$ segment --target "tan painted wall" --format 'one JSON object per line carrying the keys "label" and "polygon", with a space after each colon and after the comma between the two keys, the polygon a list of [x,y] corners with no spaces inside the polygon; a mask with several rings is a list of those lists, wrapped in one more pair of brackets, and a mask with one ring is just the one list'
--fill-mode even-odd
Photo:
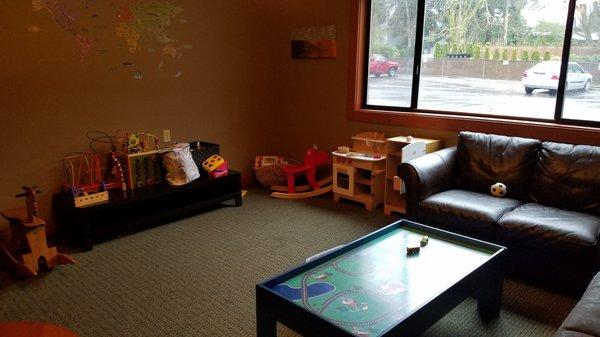
{"label": "tan painted wall", "polygon": [[[133,69],[111,72],[108,68],[127,60],[127,52],[92,53],[83,63],[79,59],[71,35],[54,23],[48,13],[32,11],[31,1],[0,0],[0,44],[2,48],[0,55],[0,136],[1,141],[0,208],[20,206],[22,202],[12,197],[24,184],[37,184],[44,192],[41,197],[42,215],[48,216],[51,194],[57,191],[61,183],[60,163],[64,154],[73,151],[86,151],[88,147],[85,132],[92,129],[114,132],[118,129],[151,132],[162,137],[162,129],[170,129],[174,140],[185,141],[197,139],[220,143],[224,157],[230,160],[233,168],[246,170],[255,153],[262,152],[270,137],[263,132],[268,125],[275,97],[270,94],[274,74],[267,70],[272,67],[266,40],[270,29],[261,14],[259,6],[248,0],[215,1],[176,0],[184,10],[180,17],[189,20],[173,34],[193,47],[184,51],[183,58],[177,62],[166,60],[163,73],[153,70],[161,57],[142,52],[135,58],[146,71],[142,80],[132,79]],[[26,29],[33,24],[42,30],[32,34]],[[179,79],[172,75],[180,68],[183,74]],[[116,35],[110,45],[117,45]]]}
{"label": "tan painted wall", "polygon": [[[60,160],[66,152],[87,150],[86,131],[95,129],[113,132],[118,129],[151,132],[160,136],[162,129],[171,129],[173,139],[183,141],[198,139],[220,143],[225,157],[231,161],[232,167],[247,170],[255,153],[274,153],[301,158],[305,148],[315,143],[328,150],[350,142],[351,135],[364,130],[379,130],[390,136],[409,134],[443,139],[449,144],[454,143],[454,132],[419,130],[346,122],[346,111],[350,0],[333,0],[249,1],[245,0],[211,1],[177,0],[188,23],[176,33],[194,48],[185,51],[180,63],[169,63],[171,73],[146,72],[142,80],[133,80],[131,69],[111,73],[108,68],[125,60],[123,54],[90,55],[82,64],[73,45],[73,37],[55,24],[48,15],[33,12],[29,1],[0,0],[0,44],[3,48],[0,58],[0,136],[1,141],[0,208],[20,206],[21,202],[12,197],[23,184],[37,184],[44,192],[41,198],[42,216],[49,216],[51,194],[59,189],[61,181]],[[305,26],[331,24],[337,25],[338,57],[333,60],[291,60],[290,55],[290,37],[292,29]],[[157,66],[157,57],[136,58],[145,70]],[[30,33],[26,28],[34,24],[40,27],[40,33]],[[172,73],[180,68],[183,76],[176,79]]]}
{"label": "tan painted wall", "polygon": [[[383,132],[388,136],[407,135],[444,139],[447,144],[455,144],[455,132],[413,129],[348,122],[346,118],[347,87],[350,23],[350,0],[331,0],[325,1],[313,0],[282,1],[272,5],[269,13],[273,20],[273,39],[271,48],[279,76],[277,118],[285,130],[279,135],[280,142],[273,145],[274,151],[301,158],[305,148],[317,142],[322,149],[332,150],[341,145],[351,145],[351,136],[361,131],[372,130]],[[290,35],[292,30],[297,27],[335,24],[337,28],[338,58],[331,60],[291,60],[290,55]]]}

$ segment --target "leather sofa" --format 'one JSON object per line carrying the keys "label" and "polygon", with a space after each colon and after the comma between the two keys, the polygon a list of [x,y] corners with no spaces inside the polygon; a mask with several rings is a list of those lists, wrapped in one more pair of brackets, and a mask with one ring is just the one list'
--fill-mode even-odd
{"label": "leather sofa", "polygon": [[[600,147],[546,142],[534,139],[466,132],[459,132],[457,146],[431,153],[399,166],[398,173],[406,185],[407,217],[412,220],[469,236],[501,244],[509,248],[507,270],[509,274],[571,294],[580,295],[600,266]],[[497,181],[507,185],[507,195],[502,198],[491,196],[490,189]]]}
{"label": "leather sofa", "polygon": [[600,337],[600,273],[595,276],[580,300],[562,324],[558,331],[555,333],[554,337]]}

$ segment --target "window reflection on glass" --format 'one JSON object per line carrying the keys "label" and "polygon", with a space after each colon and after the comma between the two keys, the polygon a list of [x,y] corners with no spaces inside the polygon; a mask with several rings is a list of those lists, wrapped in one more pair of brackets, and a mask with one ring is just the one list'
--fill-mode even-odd
{"label": "window reflection on glass", "polygon": [[590,121],[600,121],[600,89],[596,83],[600,77],[600,0],[577,0],[576,7],[570,53],[569,72],[566,85],[565,100],[563,108],[563,118]]}

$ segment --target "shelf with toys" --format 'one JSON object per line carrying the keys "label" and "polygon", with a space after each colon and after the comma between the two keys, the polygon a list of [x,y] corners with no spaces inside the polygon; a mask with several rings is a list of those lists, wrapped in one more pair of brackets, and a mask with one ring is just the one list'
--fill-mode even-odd
{"label": "shelf with toys", "polygon": [[97,132],[88,135],[92,152],[68,154],[63,160],[64,176],[64,191],[53,196],[53,202],[59,233],[73,243],[86,249],[91,249],[94,242],[116,237],[123,234],[188,216],[227,201],[233,201],[236,206],[242,206],[241,173],[228,169],[228,162],[219,156],[219,145],[203,142],[177,143],[166,149],[160,149],[156,137],[142,133],[113,136]]}

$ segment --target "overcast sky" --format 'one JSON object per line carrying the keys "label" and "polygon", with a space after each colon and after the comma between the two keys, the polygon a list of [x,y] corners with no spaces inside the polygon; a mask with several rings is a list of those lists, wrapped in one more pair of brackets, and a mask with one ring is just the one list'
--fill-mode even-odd
{"label": "overcast sky", "polygon": [[[539,5],[531,9],[529,5],[523,9],[522,13],[527,22],[528,26],[533,27],[537,25],[541,21],[548,21],[562,24],[566,24],[566,19],[568,8],[568,1],[564,0],[539,0]],[[579,3],[586,1],[579,0]]]}

